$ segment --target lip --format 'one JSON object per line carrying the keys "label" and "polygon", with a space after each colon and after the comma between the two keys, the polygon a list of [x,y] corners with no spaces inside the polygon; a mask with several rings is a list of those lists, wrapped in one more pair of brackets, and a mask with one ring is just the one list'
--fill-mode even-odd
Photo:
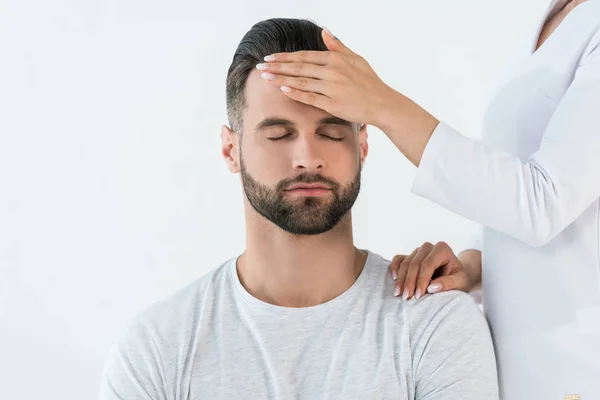
{"label": "lip", "polygon": [[328,195],[332,191],[329,189],[325,189],[320,187],[318,188],[299,188],[287,191],[288,194],[292,196],[305,197],[319,197]]}
{"label": "lip", "polygon": [[320,183],[299,183],[297,184],[291,185],[290,187],[286,189],[287,191],[306,190],[330,190],[332,189],[328,186],[324,184]]}

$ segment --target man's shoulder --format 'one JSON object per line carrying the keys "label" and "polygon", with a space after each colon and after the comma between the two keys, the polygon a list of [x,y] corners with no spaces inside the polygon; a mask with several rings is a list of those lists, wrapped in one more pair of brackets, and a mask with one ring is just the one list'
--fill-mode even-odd
{"label": "man's shoulder", "polygon": [[391,261],[375,252],[368,251],[367,265],[369,269],[367,273],[370,284],[363,289],[368,293],[369,297],[384,299],[386,310],[396,310],[403,313],[407,313],[408,320],[415,324],[423,324],[434,319],[442,319],[451,317],[455,315],[464,315],[469,318],[485,319],[481,310],[473,297],[465,292],[454,290],[433,294],[427,294],[417,300],[413,298],[404,302],[401,298],[393,296],[394,284],[391,278],[389,268]]}
{"label": "man's shoulder", "polygon": [[488,327],[485,316],[472,296],[462,291],[453,290],[434,294],[428,294],[417,300],[409,300],[407,310],[409,317],[410,325],[410,329],[415,336],[429,336],[436,331],[444,331],[463,332],[459,334],[468,335],[475,333],[487,333]]}
{"label": "man's shoulder", "polygon": [[151,304],[141,311],[134,317],[125,333],[125,337],[131,337],[143,333],[158,338],[164,338],[177,331],[186,330],[186,326],[191,329],[206,303],[214,297],[216,291],[223,290],[227,284],[228,275],[231,264],[236,259],[229,259],[199,278],[179,289],[170,295]]}
{"label": "man's shoulder", "polygon": [[411,303],[409,307],[411,353],[415,374],[415,379],[418,390],[415,398],[430,398],[434,393],[442,398],[481,399],[498,399],[497,372],[492,338],[486,319],[473,298],[467,293],[456,291],[450,291],[425,296]]}
{"label": "man's shoulder", "polygon": [[443,310],[448,312],[452,312],[459,308],[467,308],[477,312],[479,314],[481,314],[480,310],[474,298],[470,294],[457,290],[452,290],[433,294],[426,294],[421,299],[411,302],[414,312],[424,313],[431,312],[432,309]]}
{"label": "man's shoulder", "polygon": [[413,299],[408,301],[410,308],[411,317],[414,319],[429,319],[435,315],[439,318],[443,318],[455,315],[461,315],[465,313],[471,316],[475,316],[479,318],[484,318],[483,313],[472,296],[462,291],[454,290],[433,294],[428,294],[417,300]]}
{"label": "man's shoulder", "polygon": [[375,279],[378,281],[385,280],[386,276],[391,278],[389,268],[391,261],[382,256],[381,255],[370,250],[364,250],[367,254],[367,260],[364,268],[370,268],[367,272],[371,279]]}

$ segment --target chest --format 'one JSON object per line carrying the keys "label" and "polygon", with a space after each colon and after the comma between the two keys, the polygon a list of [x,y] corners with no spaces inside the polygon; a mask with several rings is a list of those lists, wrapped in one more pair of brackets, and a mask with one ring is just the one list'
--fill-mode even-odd
{"label": "chest", "polygon": [[[482,130],[482,138],[484,142],[495,149],[518,157],[524,162],[538,150],[547,127],[574,79],[580,62],[586,51],[590,40],[598,28],[599,20],[594,14],[599,8],[600,1],[589,1],[574,8],[568,13],[557,14],[546,23],[540,36],[541,46],[532,54],[526,56],[507,73],[492,96],[484,115]],[[548,37],[542,40],[543,35]]]}
{"label": "chest", "polygon": [[226,330],[216,329],[206,335],[197,349],[191,373],[189,399],[312,399],[413,399],[414,393],[410,351],[410,342],[403,336],[396,317],[375,315],[361,320],[349,314],[346,318],[290,320],[266,321],[243,320]]}
{"label": "chest", "polygon": [[536,47],[536,51],[546,41],[569,14],[572,11],[579,5],[589,0],[570,0],[565,4],[553,15],[545,21],[540,32]]}

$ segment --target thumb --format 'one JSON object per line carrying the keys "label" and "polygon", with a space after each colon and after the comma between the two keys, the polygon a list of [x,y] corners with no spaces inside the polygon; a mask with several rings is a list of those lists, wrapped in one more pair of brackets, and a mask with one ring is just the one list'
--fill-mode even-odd
{"label": "thumb", "polygon": [[452,275],[447,275],[434,279],[427,288],[427,293],[435,293],[452,290],[458,290],[460,285],[458,280],[456,276]]}
{"label": "thumb", "polygon": [[353,52],[346,46],[336,37],[333,34],[329,29],[324,26],[322,28],[322,37],[329,51],[337,51],[346,54],[353,54]]}

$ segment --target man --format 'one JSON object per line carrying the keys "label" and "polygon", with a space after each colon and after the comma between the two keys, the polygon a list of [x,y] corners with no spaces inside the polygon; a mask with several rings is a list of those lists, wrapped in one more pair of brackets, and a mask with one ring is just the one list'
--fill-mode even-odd
{"label": "man", "polygon": [[492,343],[486,321],[473,300],[466,293],[450,292],[403,302],[393,296],[393,283],[387,271],[390,262],[371,252],[357,249],[353,243],[351,209],[359,193],[361,170],[368,152],[366,127],[336,118],[321,110],[290,100],[255,67],[267,55],[278,52],[304,50],[326,50],[319,27],[305,20],[277,19],[260,22],[245,35],[237,50],[227,77],[227,104],[230,127],[222,127],[222,154],[231,172],[240,173],[243,186],[247,240],[245,251],[184,289],[140,314],[112,352],[106,365],[101,396],[103,400],[272,399],[353,399],[484,400],[497,398],[497,380]]}

